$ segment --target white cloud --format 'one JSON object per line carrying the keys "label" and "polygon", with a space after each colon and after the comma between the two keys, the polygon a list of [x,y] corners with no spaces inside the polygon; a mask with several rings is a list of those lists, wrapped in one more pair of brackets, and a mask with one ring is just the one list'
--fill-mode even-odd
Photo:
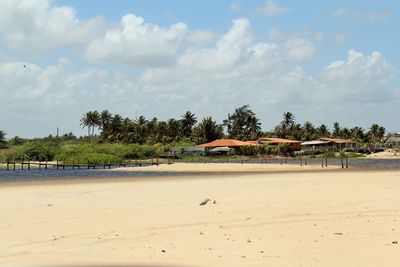
{"label": "white cloud", "polygon": [[108,30],[103,38],[94,41],[90,43],[86,51],[86,56],[89,61],[99,63],[123,65],[127,65],[136,67],[169,65],[173,62],[181,44],[188,32],[187,26],[183,23],[179,23],[172,25],[167,29],[149,23],[145,23],[143,18],[131,14],[127,14],[121,19],[120,26],[116,29]]}
{"label": "white cloud", "polygon": [[349,50],[347,61],[337,61],[333,62],[325,68],[320,77],[321,87],[327,92],[326,97],[335,100],[340,96],[343,101],[348,102],[371,102],[392,101],[391,95],[392,91],[386,89],[396,76],[396,69],[378,52],[374,52],[367,56],[360,52]]}
{"label": "white cloud", "polygon": [[0,37],[9,48],[31,54],[48,51],[54,49],[73,45],[84,44],[95,37],[100,34],[105,23],[101,18],[96,18],[84,21],[79,20],[74,9],[67,6],[51,6],[50,0],[32,0],[28,1],[20,0],[2,0],[0,3]]}
{"label": "white cloud", "polygon": [[313,59],[315,52],[315,45],[310,41],[306,39],[292,39],[287,42],[285,46],[286,49],[285,53],[288,59],[297,62]]}
{"label": "white cloud", "polygon": [[267,0],[261,7],[257,8],[257,11],[266,15],[269,17],[285,14],[289,12],[289,10],[287,7],[281,6],[280,6],[276,0]]}
{"label": "white cloud", "polygon": [[[124,116],[135,117],[136,111],[149,117],[156,116],[162,119],[177,117],[186,110],[191,110],[199,116],[212,115],[220,121],[237,106],[249,103],[262,120],[264,129],[270,128],[285,110],[294,112],[299,120],[303,118],[313,121],[320,119],[325,122],[334,121],[353,123],[358,119],[362,123],[369,123],[375,118],[389,128],[395,124],[388,114],[397,110],[400,103],[398,86],[391,85],[398,71],[379,53],[375,52],[368,55],[350,49],[347,59],[334,61],[318,73],[310,76],[302,69],[302,63],[315,57],[315,39],[285,34],[286,39],[278,43],[255,41],[248,19],[236,19],[229,30],[217,39],[206,31],[189,31],[183,23],[164,28],[146,22],[130,14],[122,19],[121,26],[107,32],[104,38],[92,43],[95,49],[86,52],[103,51],[91,60],[102,63],[127,64],[134,66],[148,66],[142,71],[132,75],[83,67],[73,59],[60,58],[55,65],[46,66],[0,58],[0,95],[5,96],[0,106],[0,125],[5,125],[9,135],[22,134],[29,128],[31,136],[46,135],[57,126],[84,134],[79,125],[80,116],[88,110],[108,108],[112,113],[120,113]],[[10,122],[8,114],[16,114],[16,122]],[[348,116],[350,111],[361,116]],[[207,48],[196,44],[208,43]],[[19,120],[24,119],[24,125],[20,126]],[[155,53],[156,57],[149,55],[147,51]],[[57,125],[62,117],[62,125]]]}
{"label": "white cloud", "polygon": [[268,34],[268,39],[271,41],[278,41],[285,40],[286,38],[285,34],[283,33],[279,30],[275,28],[271,28]]}
{"label": "white cloud", "polygon": [[340,8],[341,9],[337,9],[332,12],[331,17],[335,19],[339,19],[344,18],[342,19],[356,20],[370,22],[376,22],[386,20],[392,17],[392,16],[391,12],[387,11],[378,12],[378,11],[373,12],[365,11],[360,11],[348,10]]}
{"label": "white cloud", "polygon": [[208,44],[214,41],[215,41],[216,37],[214,33],[210,31],[204,30],[199,30],[192,32],[187,36],[186,40],[190,43],[194,45],[201,45]]}

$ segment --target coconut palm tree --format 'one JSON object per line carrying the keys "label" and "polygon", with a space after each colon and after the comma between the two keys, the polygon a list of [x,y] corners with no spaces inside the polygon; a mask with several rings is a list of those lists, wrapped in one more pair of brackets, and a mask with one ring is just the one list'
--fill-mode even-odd
{"label": "coconut palm tree", "polygon": [[181,116],[181,120],[180,121],[182,129],[182,133],[184,137],[189,138],[192,134],[194,125],[197,123],[197,119],[194,114],[189,111],[186,112],[186,113]]}
{"label": "coconut palm tree", "polygon": [[122,133],[124,125],[124,120],[121,115],[117,114],[115,114],[112,118],[110,124],[110,132],[112,141],[120,141],[122,137]]}
{"label": "coconut palm tree", "polygon": [[103,140],[107,139],[107,137],[109,134],[109,129],[112,117],[112,114],[107,110],[103,110],[100,114],[100,123],[101,137]]}
{"label": "coconut palm tree", "polygon": [[222,137],[223,135],[223,129],[222,125],[219,124],[210,117],[206,117],[195,127],[194,131],[194,135],[196,139],[198,144],[210,142]]}
{"label": "coconut palm tree", "polygon": [[307,121],[303,124],[302,131],[303,131],[302,138],[303,141],[309,141],[313,139],[314,139],[315,132],[316,132],[315,128],[311,122]]}
{"label": "coconut palm tree", "polygon": [[80,120],[80,124],[83,128],[87,127],[88,129],[88,136],[90,139],[91,128],[92,126],[91,121],[92,113],[91,111],[84,113],[81,119]]}
{"label": "coconut palm tree", "polygon": [[321,124],[317,129],[317,134],[318,132],[319,137],[329,137],[330,135],[330,133],[327,126],[325,124]]}
{"label": "coconut palm tree", "polygon": [[261,128],[261,124],[255,113],[251,110],[249,105],[245,105],[238,108],[236,108],[233,114],[228,114],[228,118],[223,121],[224,126],[226,126],[228,135],[232,138],[243,139],[250,139],[254,138],[260,134]]}
{"label": "coconut palm tree", "polygon": [[255,139],[259,137],[261,133],[261,124],[259,120],[256,116],[251,116],[247,118],[246,127],[246,139],[250,139],[251,140]]}
{"label": "coconut palm tree", "polygon": [[281,133],[283,138],[285,138],[289,135],[291,135],[292,127],[294,125],[295,119],[294,114],[293,114],[290,112],[285,112],[283,115],[283,119],[281,123],[281,129],[282,133]]}
{"label": "coconut palm tree", "polygon": [[5,139],[6,133],[4,131],[0,130],[0,149],[5,148],[7,144],[6,137]]}
{"label": "coconut palm tree", "polygon": [[94,135],[94,131],[96,127],[99,128],[101,127],[101,117],[99,112],[95,110],[96,111],[92,111],[91,117],[92,133],[92,138]]}
{"label": "coconut palm tree", "polygon": [[384,136],[385,132],[385,128],[380,126],[377,124],[372,124],[370,128],[370,132],[369,130],[368,135],[370,141],[375,143],[381,141],[381,140]]}
{"label": "coconut palm tree", "polygon": [[351,138],[359,143],[364,143],[365,139],[366,136],[363,128],[357,126],[350,129],[351,134]]}
{"label": "coconut palm tree", "polygon": [[170,143],[178,140],[181,135],[181,122],[173,118],[172,118],[167,121],[167,137]]}
{"label": "coconut palm tree", "polygon": [[89,138],[94,136],[94,133],[95,127],[100,127],[101,123],[101,120],[100,115],[98,111],[91,111],[84,113],[80,121],[81,126],[83,126],[83,128],[87,127],[88,129],[88,134]]}
{"label": "coconut palm tree", "polygon": [[333,137],[340,137],[341,134],[341,130],[339,122],[334,122],[334,124],[332,134]]}

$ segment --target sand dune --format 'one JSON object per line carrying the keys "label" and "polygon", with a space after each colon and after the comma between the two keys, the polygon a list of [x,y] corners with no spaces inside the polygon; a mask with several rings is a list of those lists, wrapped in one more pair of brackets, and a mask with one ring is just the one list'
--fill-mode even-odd
{"label": "sand dune", "polygon": [[[399,266],[400,256],[400,172],[336,172],[252,174],[208,177],[199,176],[176,179],[170,177],[154,180],[150,177],[141,179],[86,183],[50,183],[0,185],[0,266],[327,266]],[[205,197],[213,200],[202,206],[198,205]]]}

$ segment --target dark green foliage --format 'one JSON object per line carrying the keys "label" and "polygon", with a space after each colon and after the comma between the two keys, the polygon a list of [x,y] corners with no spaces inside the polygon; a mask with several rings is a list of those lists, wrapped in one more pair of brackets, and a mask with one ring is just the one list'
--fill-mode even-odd
{"label": "dark green foliage", "polygon": [[6,133],[4,131],[0,130],[0,149],[3,149],[7,147],[7,143],[6,138],[5,139]]}
{"label": "dark green foliage", "polygon": [[220,138],[223,136],[223,130],[222,125],[219,124],[210,117],[206,117],[195,127],[194,132],[194,137],[196,141],[198,144],[210,142]]}
{"label": "dark green foliage", "polygon": [[16,160],[20,161],[25,160],[36,161],[40,161],[53,160],[55,153],[57,149],[56,147],[52,147],[47,144],[43,142],[37,141],[31,141],[22,145],[16,146],[11,147],[5,154],[7,160],[12,161]]}
{"label": "dark green foliage", "polygon": [[241,107],[236,108],[233,114],[228,114],[228,119],[224,120],[224,124],[227,128],[227,132],[230,138],[233,138],[241,140],[251,140],[255,139],[260,136],[261,130],[261,124],[255,113],[251,110],[249,105],[245,105]]}

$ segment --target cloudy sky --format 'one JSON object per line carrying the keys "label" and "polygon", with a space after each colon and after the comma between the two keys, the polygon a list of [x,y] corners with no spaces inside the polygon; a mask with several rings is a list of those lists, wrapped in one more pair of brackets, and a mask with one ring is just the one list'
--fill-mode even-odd
{"label": "cloudy sky", "polygon": [[399,110],[400,104],[400,40],[399,29],[400,2],[396,0],[366,1],[330,1],[218,0],[189,1],[123,0],[0,0],[0,127],[10,137],[17,135],[24,137],[45,136],[55,133],[58,126],[63,133],[71,131],[78,135],[86,133],[78,124],[82,114],[90,110],[107,110],[132,118],[141,115],[163,119],[178,117],[189,109],[199,117],[211,115],[220,122],[236,107],[249,103],[262,122],[264,130],[268,130],[281,120],[283,112],[291,111],[299,122],[310,121],[316,124],[325,123],[331,127],[335,120],[346,126],[360,125],[367,128],[373,123],[383,124],[389,131],[400,130]]}

